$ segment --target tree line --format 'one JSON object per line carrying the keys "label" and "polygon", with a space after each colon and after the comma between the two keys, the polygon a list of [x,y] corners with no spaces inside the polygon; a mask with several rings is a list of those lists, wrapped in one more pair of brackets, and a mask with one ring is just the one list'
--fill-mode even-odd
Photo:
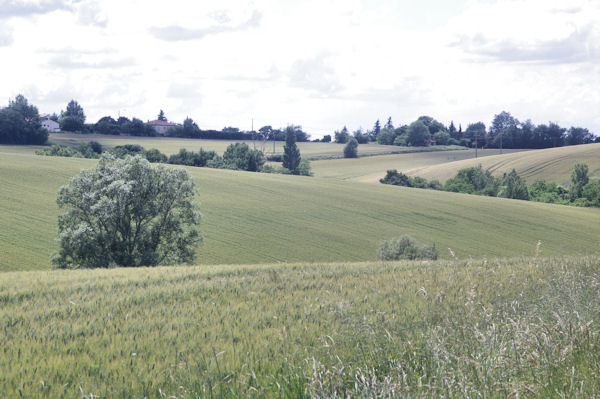
{"label": "tree line", "polygon": [[515,168],[501,177],[494,177],[489,170],[484,170],[481,165],[462,169],[457,172],[456,176],[447,180],[443,186],[438,180],[428,181],[421,177],[411,177],[395,170],[388,170],[385,177],[380,179],[380,183],[410,187],[431,189],[479,195],[500,197],[550,203],[590,207],[600,207],[600,180],[590,181],[588,164],[576,163],[572,172],[569,187],[563,187],[555,183],[537,179],[529,188],[524,179],[518,175]]}
{"label": "tree line", "polygon": [[[448,145],[483,148],[510,148],[537,149],[600,142],[600,137],[596,136],[586,128],[573,126],[566,128],[554,123],[535,125],[529,119],[523,122],[514,117],[509,112],[503,111],[495,115],[488,128],[484,122],[469,123],[464,131],[460,123],[457,129],[453,121],[447,126],[430,116],[421,116],[411,123],[395,127],[390,116],[384,126],[377,120],[371,129],[364,132],[361,128],[351,133],[346,127],[313,141],[347,143],[353,138],[359,144],[374,142],[384,145],[413,146]],[[154,127],[138,118],[104,116],[95,123],[85,123],[86,117],[82,106],[76,100],[71,100],[59,115],[54,114],[49,118],[58,122],[61,130],[70,132],[93,133],[112,135],[157,136],[158,134]],[[37,108],[29,103],[24,96],[18,95],[7,107],[0,109],[0,143],[15,144],[44,144],[49,134],[42,128]],[[291,127],[294,131],[297,142],[310,141],[310,135],[298,125],[292,125],[285,128],[274,128],[268,124],[255,131],[244,131],[234,127],[225,127],[221,130],[201,129],[193,119],[187,117],[182,124],[176,124],[168,128],[165,135],[171,137],[210,139],[276,141],[286,141],[286,130]],[[161,109],[157,120],[168,121]]]}
{"label": "tree line", "polygon": [[[535,125],[529,119],[524,122],[519,121],[508,112],[502,111],[494,117],[488,128],[482,121],[468,124],[464,131],[461,124],[457,129],[453,121],[447,126],[429,116],[422,116],[410,124],[395,127],[390,116],[384,126],[377,120],[371,130],[365,131],[358,129],[351,134],[346,127],[334,133],[333,140],[337,143],[346,143],[352,138],[356,139],[359,144],[374,142],[384,145],[413,146],[444,145],[458,145],[467,147],[490,148],[526,148],[537,149],[600,142],[600,137],[596,136],[587,129],[573,126],[567,129],[560,126],[556,123],[551,122],[547,124]],[[327,142],[332,141],[332,135],[327,135],[321,140]]]}

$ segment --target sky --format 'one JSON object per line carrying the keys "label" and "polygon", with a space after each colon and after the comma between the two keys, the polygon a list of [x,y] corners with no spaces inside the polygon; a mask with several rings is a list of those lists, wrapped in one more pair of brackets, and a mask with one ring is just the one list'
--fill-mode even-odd
{"label": "sky", "polygon": [[396,126],[410,123],[422,115],[430,115],[446,125],[453,121],[456,126],[482,121],[488,126],[495,115],[505,110],[522,121],[529,119],[536,124],[555,122],[564,127],[581,126],[600,134],[600,1],[574,0],[314,0],[129,1],[125,0],[0,0],[0,106],[22,94],[43,113],[60,113],[72,98],[82,106],[90,124],[104,116],[155,119],[161,108],[169,120],[180,123],[189,116],[203,129],[220,129],[229,125],[245,130],[266,126],[300,125],[315,138],[342,128],[370,130],[378,118],[383,123],[390,117]]}

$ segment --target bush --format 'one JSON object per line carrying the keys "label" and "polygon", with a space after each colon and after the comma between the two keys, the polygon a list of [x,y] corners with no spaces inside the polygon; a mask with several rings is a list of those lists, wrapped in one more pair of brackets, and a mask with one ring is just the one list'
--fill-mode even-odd
{"label": "bush", "polygon": [[434,245],[430,247],[422,246],[409,236],[404,234],[402,237],[382,242],[378,251],[378,260],[385,261],[389,261],[407,259],[407,260],[426,259],[430,259],[434,260],[438,258],[438,252]]}
{"label": "bush", "polygon": [[358,141],[353,137],[351,137],[344,148],[344,158],[357,158],[357,153]]}
{"label": "bush", "polygon": [[228,146],[223,156],[223,161],[230,166],[231,169],[251,171],[261,171],[265,161],[262,152],[259,150],[253,150],[245,143],[233,143]]}

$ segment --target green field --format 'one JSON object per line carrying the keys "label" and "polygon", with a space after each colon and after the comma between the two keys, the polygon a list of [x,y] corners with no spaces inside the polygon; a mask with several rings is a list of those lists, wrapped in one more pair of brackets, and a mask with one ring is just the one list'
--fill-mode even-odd
{"label": "green field", "polygon": [[[215,151],[219,154],[224,153],[228,145],[239,141],[229,140],[214,140],[154,137],[114,136],[110,135],[82,134],[54,133],[49,136],[49,143],[69,146],[73,146],[83,142],[96,141],[108,148],[126,144],[138,144],[147,149],[156,148],[168,155],[176,153],[182,148],[197,151],[201,148]],[[343,157],[344,144],[312,142],[297,142],[302,155],[308,159],[326,159]],[[381,145],[374,143],[359,145],[358,156],[369,156],[379,154],[389,154],[401,152],[413,152],[416,148]],[[273,153],[282,154],[285,142],[281,141],[263,143],[259,141],[245,141],[250,147],[262,150],[267,155]],[[448,147],[440,146],[427,149],[443,150],[457,147]]]}
{"label": "green field", "polygon": [[[364,184],[311,177],[268,174],[189,167],[200,191],[198,198],[203,216],[202,231],[206,241],[197,251],[199,264],[236,264],[245,263],[365,261],[374,260],[378,244],[383,240],[408,234],[425,244],[435,244],[440,250],[442,257],[449,257],[449,247],[460,256],[512,256],[532,253],[536,241],[541,240],[547,255],[574,254],[588,251],[597,245],[600,234],[600,210],[396,187],[377,184]],[[58,210],[55,201],[58,189],[82,169],[94,167],[96,160],[35,156],[4,145],[0,150],[0,270],[49,269],[51,254],[58,248],[55,241]]]}
{"label": "green field", "polygon": [[590,178],[600,178],[600,143],[544,149],[492,156],[479,159],[467,159],[446,164],[442,164],[412,168],[403,171],[407,174],[413,176],[419,176],[429,179],[437,179],[443,182],[449,178],[455,176],[459,169],[480,164],[486,169],[490,170],[494,175],[500,175],[505,172],[510,172],[513,168],[530,184],[539,179],[556,182],[563,185],[568,184],[574,164],[580,162],[588,164]]}
{"label": "green field", "polygon": [[600,393],[599,256],[588,257],[442,261],[437,262],[176,267],[2,273],[0,287],[0,397],[129,398],[276,397],[592,397]]}
{"label": "green field", "polygon": [[[311,167],[316,177],[321,177],[362,182],[378,183],[380,178],[384,177],[387,170],[394,169],[401,171],[433,165],[440,165],[455,161],[474,158],[475,156],[475,149],[464,150],[421,152],[398,154],[394,154],[348,159],[318,160],[311,162]],[[478,156],[483,157],[497,155],[499,151],[496,149],[478,150]],[[512,152],[523,151],[521,150],[508,150]]]}

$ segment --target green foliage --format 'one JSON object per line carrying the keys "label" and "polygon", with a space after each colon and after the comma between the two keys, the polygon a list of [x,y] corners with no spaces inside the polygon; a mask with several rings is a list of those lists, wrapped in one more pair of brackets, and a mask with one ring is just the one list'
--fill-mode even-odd
{"label": "green foliage", "polygon": [[429,129],[422,121],[418,120],[409,125],[407,131],[407,143],[412,146],[426,146],[431,136]]}
{"label": "green foliage", "polygon": [[83,171],[60,189],[57,200],[59,207],[68,210],[58,219],[60,248],[58,255],[53,259],[53,263],[60,268],[131,266],[169,264],[194,261],[195,256],[195,246],[201,238],[197,229],[200,222],[200,215],[193,200],[195,192],[193,180],[186,170],[161,166],[151,166],[149,162],[138,156],[119,159],[108,156],[102,158],[94,169]]}
{"label": "green foliage", "polygon": [[343,144],[347,143],[350,137],[351,137],[345,125],[344,128],[340,131],[338,131],[334,132],[334,135],[335,143],[342,144]]}
{"label": "green foliage", "polygon": [[396,134],[393,129],[386,128],[382,128],[376,138],[376,140],[378,144],[385,145],[393,145],[396,137]]}
{"label": "green foliage", "polygon": [[322,142],[328,143],[332,141],[332,139],[331,135],[324,135],[321,141]]}
{"label": "green foliage", "polygon": [[446,145],[450,144],[451,138],[450,134],[444,130],[440,130],[433,135],[436,145]]}
{"label": "green foliage", "polygon": [[569,194],[567,190],[553,182],[547,182],[543,180],[537,180],[528,188],[530,201],[542,202],[546,203],[567,204],[570,202],[568,200]]}
{"label": "green foliage", "polygon": [[527,187],[525,180],[518,176],[514,168],[510,173],[504,173],[502,180],[500,184],[501,185],[498,194],[499,197],[509,198],[516,199],[525,200],[529,200],[529,195]]}
{"label": "green foliage", "polygon": [[396,185],[400,186],[413,187],[411,178],[408,176],[400,172],[400,173],[395,169],[393,170],[388,170],[384,178],[380,179],[380,183],[387,184]]}
{"label": "green foliage", "polygon": [[189,151],[183,148],[176,154],[169,156],[168,163],[181,165],[192,166],[200,167],[207,166],[208,162],[218,157],[214,151],[204,151],[201,147],[198,152]]}
{"label": "green foliage", "polygon": [[358,154],[357,155],[358,141],[353,137],[351,137],[344,148],[344,158],[357,158]]}
{"label": "green foliage", "polygon": [[82,131],[84,128],[85,120],[86,118],[83,109],[75,100],[71,100],[67,105],[67,107],[65,111],[61,113],[59,120],[61,130],[73,132],[78,131]]}
{"label": "green foliage", "polygon": [[120,134],[121,130],[121,126],[113,118],[109,116],[105,116],[100,119],[94,126],[94,131],[101,134],[116,135]]}
{"label": "green foliage", "polygon": [[377,256],[378,260],[385,261],[407,260],[426,259],[436,260],[438,258],[439,254],[434,245],[430,247],[422,246],[409,236],[404,234],[402,237],[394,239],[383,241],[380,245]]}
{"label": "green foliage", "polygon": [[301,160],[297,170],[298,174],[298,175],[307,176],[312,176],[311,168],[310,163],[308,159],[303,158]]}
{"label": "green foliage", "polygon": [[48,131],[42,127],[37,107],[29,104],[26,98],[22,95],[18,95],[14,101],[10,101],[7,107],[0,109],[0,144],[42,144],[46,143],[48,136]]}
{"label": "green foliage", "polygon": [[574,166],[573,171],[571,175],[571,185],[569,190],[570,194],[571,202],[582,196],[583,188],[589,182],[588,169],[588,165],[581,163],[576,163]]}
{"label": "green foliage", "polygon": [[286,136],[286,142],[284,148],[283,167],[289,170],[293,174],[299,174],[298,168],[300,164],[301,158],[300,152],[296,144],[296,133],[293,127],[289,126],[285,130]]}
{"label": "green foliage", "polygon": [[53,145],[49,147],[43,148],[34,152],[38,155],[51,156],[86,158],[100,158],[100,154],[102,153],[102,146],[97,142],[92,141],[88,143],[81,143],[74,147],[68,147],[57,145]]}
{"label": "green foliage", "polygon": [[472,194],[492,196],[497,196],[499,185],[498,180],[493,176],[489,170],[483,170],[481,164],[476,167],[470,167],[459,170],[456,176],[446,181],[444,188],[445,191],[458,192]]}
{"label": "green foliage", "polygon": [[597,181],[590,182],[584,186],[582,192],[581,203],[577,203],[576,199],[576,205],[590,206],[595,207],[600,207],[600,180],[595,180]]}
{"label": "green foliage", "polygon": [[145,157],[149,162],[154,163],[167,163],[168,161],[168,157],[157,149],[150,149],[145,152]]}
{"label": "green foliage", "polygon": [[260,150],[253,150],[245,143],[236,143],[229,145],[222,158],[225,164],[229,165],[231,169],[243,170],[256,172],[261,170],[265,161],[263,154]]}

